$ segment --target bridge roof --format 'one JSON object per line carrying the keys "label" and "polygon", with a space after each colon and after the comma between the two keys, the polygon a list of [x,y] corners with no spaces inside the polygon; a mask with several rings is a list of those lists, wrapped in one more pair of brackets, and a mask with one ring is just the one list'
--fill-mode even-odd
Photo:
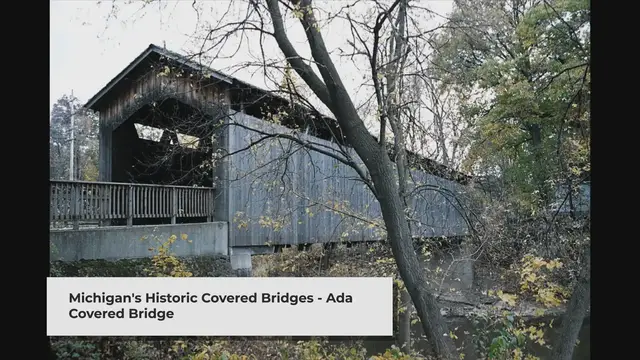
{"label": "bridge roof", "polygon": [[93,110],[98,110],[97,106],[103,98],[111,92],[117,84],[126,79],[129,74],[137,68],[147,59],[154,55],[163,56],[169,59],[182,63],[186,66],[195,70],[207,71],[212,77],[230,84],[237,80],[210,68],[199,64],[188,57],[165,49],[154,44],[151,44],[141,53],[97,93],[92,98],[88,100],[84,107]]}
{"label": "bridge roof", "polygon": [[[172,60],[193,71],[202,72],[215,79],[229,84],[243,87],[262,92],[271,97],[280,99],[286,103],[290,103],[288,99],[277,95],[270,91],[259,87],[213,69],[194,60],[199,54],[189,56],[180,54],[154,44],[150,44],[149,46],[87,102],[84,107],[95,111],[99,110],[100,104],[114,91],[116,86],[124,80],[127,80],[129,75],[146,61],[152,57],[163,57]],[[409,152],[411,157],[419,158],[421,163],[425,166],[427,171],[433,174],[455,181],[462,183],[468,183],[472,176],[462,173],[436,161],[411,152]],[[337,121],[331,117],[324,116],[328,120]],[[372,136],[377,139],[373,134]]]}

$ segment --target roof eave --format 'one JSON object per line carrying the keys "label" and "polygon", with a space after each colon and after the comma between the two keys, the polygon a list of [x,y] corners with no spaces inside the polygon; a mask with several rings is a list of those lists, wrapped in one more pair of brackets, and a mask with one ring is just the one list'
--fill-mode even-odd
{"label": "roof eave", "polygon": [[[126,67],[104,87],[96,94],[92,98],[88,100],[84,107],[96,111],[95,105],[134,69],[145,59],[152,53],[156,53],[178,62],[181,62],[194,70],[204,70],[208,68],[198,64],[188,59],[177,56],[153,44],[151,44]],[[217,79],[231,84],[234,80],[222,74],[212,71],[211,76]]]}
{"label": "roof eave", "polygon": [[226,75],[214,70],[209,67],[205,65],[200,64],[192,60],[187,57],[173,52],[157,46],[151,43],[150,48],[151,49],[160,55],[170,59],[174,61],[182,63],[193,70],[205,71],[212,77],[219,80],[232,84],[234,81],[234,79]]}
{"label": "roof eave", "polygon": [[150,45],[147,49],[146,49],[139,55],[126,67],[104,87],[96,94],[92,98],[88,100],[84,107],[95,111],[96,109],[94,107],[99,100],[105,95],[117,84],[123,79],[135,68],[150,54],[155,51]]}

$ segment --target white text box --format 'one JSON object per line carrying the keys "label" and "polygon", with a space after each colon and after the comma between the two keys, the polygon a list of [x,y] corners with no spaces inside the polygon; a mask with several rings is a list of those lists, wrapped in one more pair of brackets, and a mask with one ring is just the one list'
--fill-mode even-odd
{"label": "white text box", "polygon": [[47,278],[47,336],[393,336],[393,278],[259,278],[92,278]]}

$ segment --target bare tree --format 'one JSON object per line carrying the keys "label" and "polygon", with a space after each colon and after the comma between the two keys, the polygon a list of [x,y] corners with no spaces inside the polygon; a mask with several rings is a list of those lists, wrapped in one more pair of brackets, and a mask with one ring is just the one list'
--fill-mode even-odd
{"label": "bare tree", "polygon": [[[448,329],[435,298],[426,287],[426,280],[412,244],[412,237],[408,221],[405,215],[407,188],[407,166],[404,130],[398,115],[400,98],[399,73],[406,58],[406,42],[405,37],[408,1],[398,0],[378,15],[374,29],[374,42],[378,41],[376,33],[386,21],[393,21],[391,14],[397,8],[394,25],[394,35],[388,43],[396,63],[387,66],[385,73],[387,97],[383,99],[381,86],[377,84],[376,95],[381,112],[379,142],[372,137],[360,116],[346,89],[326,47],[310,0],[292,1],[288,5],[293,5],[300,14],[299,20],[305,32],[313,59],[318,67],[320,77],[305,63],[289,40],[283,23],[279,1],[267,0],[267,6],[278,45],[292,67],[321,101],[329,108],[336,118],[349,143],[363,161],[370,175],[369,183],[380,204],[389,240],[400,272],[427,334],[432,339],[438,354],[447,359],[457,358],[457,351],[451,339],[443,335],[448,334]],[[387,122],[394,135],[394,147],[395,159],[390,158],[385,139]],[[373,62],[372,67],[374,83],[379,83],[378,68],[375,55],[379,50],[375,43],[371,49]]]}
{"label": "bare tree", "polygon": [[[408,150],[418,153],[422,153],[427,157],[437,161],[449,168],[459,170],[464,159],[468,146],[470,125],[459,113],[460,95],[435,78],[423,76],[424,77],[414,77],[405,85],[407,96],[412,102],[406,107],[407,135],[409,141]],[[429,70],[425,69],[421,73],[429,73]]]}
{"label": "bare tree", "polygon": [[[380,226],[386,234],[400,273],[423,327],[436,353],[444,359],[458,359],[458,353],[439,307],[413,245],[414,227],[418,226],[411,208],[412,199],[421,196],[427,191],[444,191],[438,187],[418,183],[413,177],[413,168],[422,169],[430,166],[445,171],[432,164],[426,166],[421,159],[427,152],[428,131],[419,114],[424,103],[434,103],[430,110],[434,116],[435,136],[443,159],[450,164],[455,162],[456,149],[441,149],[448,146],[445,121],[450,115],[448,106],[438,102],[442,96],[432,83],[427,81],[428,37],[436,28],[426,29],[420,19],[432,13],[418,4],[412,6],[408,0],[378,1],[368,4],[364,9],[364,19],[356,19],[348,10],[359,5],[358,0],[327,17],[341,19],[349,25],[351,49],[340,56],[363,59],[369,73],[362,86],[370,91],[371,98],[357,106],[337,69],[320,29],[322,24],[317,16],[323,11],[308,0],[247,0],[245,15],[238,21],[223,17],[220,22],[211,26],[200,39],[202,46],[192,57],[204,63],[208,55],[219,59],[230,38],[235,36],[241,39],[251,32],[259,38],[258,60],[253,65],[260,66],[265,76],[275,73],[284,74],[290,68],[319,103],[314,103],[288,80],[280,83],[278,92],[290,98],[289,104],[261,110],[269,118],[285,122],[287,118],[312,117],[307,123],[329,133],[336,147],[330,148],[295,133],[276,133],[254,128],[248,129],[260,136],[241,151],[255,150],[268,140],[288,140],[278,161],[287,166],[288,156],[297,151],[313,151],[326,155],[351,168],[379,202],[382,215]],[[188,122],[177,108],[172,116],[180,121],[182,128],[214,124],[242,127],[247,125],[237,122],[222,122],[205,113],[186,115],[195,121]],[[310,54],[309,60],[291,42],[292,31],[303,31]],[[265,53],[265,38],[273,38],[281,54],[280,59],[268,59]],[[165,136],[165,145],[175,145],[180,142],[177,129]],[[285,15],[293,15],[298,22],[297,30],[287,30]],[[417,88],[426,89],[425,96],[417,97],[409,91],[412,82]],[[211,126],[197,137],[209,138],[221,127]],[[322,116],[320,108],[327,108],[335,120]],[[167,161],[166,151],[163,159],[155,159],[150,162]],[[193,133],[192,129],[185,129],[184,133]],[[227,158],[235,154],[220,154]],[[304,107],[304,112],[295,112]],[[237,65],[246,67],[247,63]]]}
{"label": "bare tree", "polygon": [[75,115],[74,128],[74,140],[75,144],[73,154],[75,162],[73,178],[77,180],[97,180],[97,154],[98,150],[97,131],[98,120],[95,114],[81,107],[78,99],[71,95],[63,95],[52,107],[50,122],[50,178],[60,180],[65,180],[69,179],[71,148],[71,117]]}

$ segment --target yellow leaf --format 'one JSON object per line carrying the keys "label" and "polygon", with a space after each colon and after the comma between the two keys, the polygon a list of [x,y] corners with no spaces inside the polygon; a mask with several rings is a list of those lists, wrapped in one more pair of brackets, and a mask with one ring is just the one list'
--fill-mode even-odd
{"label": "yellow leaf", "polygon": [[510,306],[515,306],[517,297],[516,295],[512,294],[505,293],[501,291],[498,291],[497,295],[499,298]]}
{"label": "yellow leaf", "polygon": [[521,349],[517,348],[513,350],[513,359],[516,360],[521,360],[523,355]]}

